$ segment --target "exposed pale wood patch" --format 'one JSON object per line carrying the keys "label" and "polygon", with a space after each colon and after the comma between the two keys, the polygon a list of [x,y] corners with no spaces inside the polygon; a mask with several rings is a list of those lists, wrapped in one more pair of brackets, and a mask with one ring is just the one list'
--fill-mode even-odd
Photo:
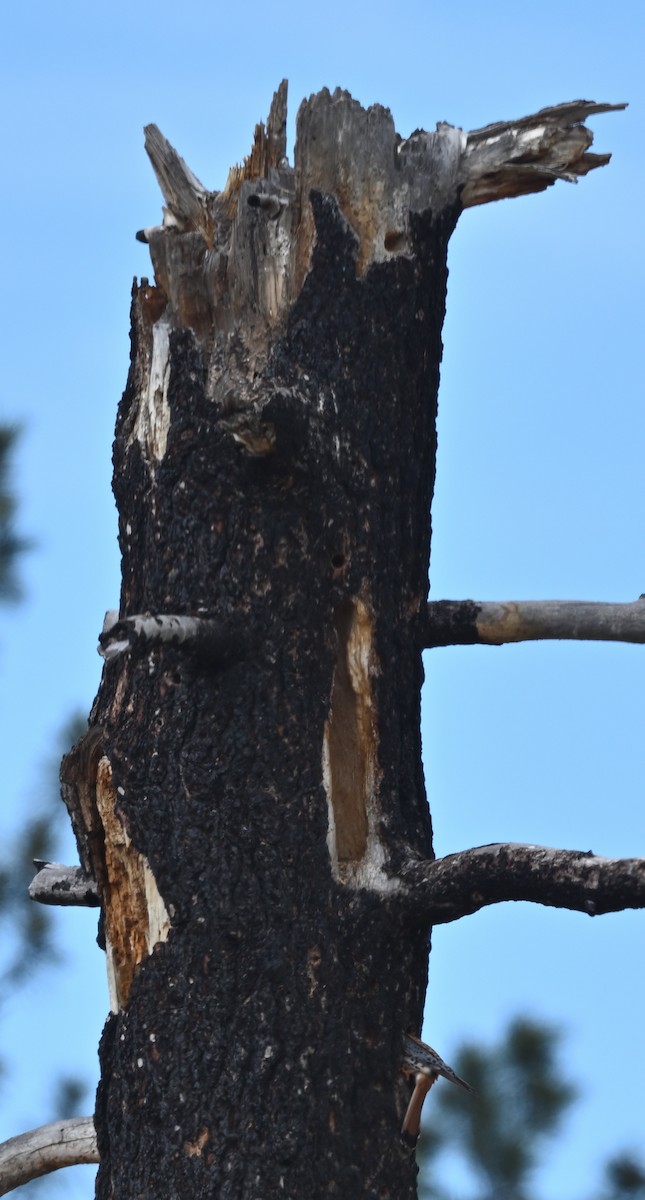
{"label": "exposed pale wood patch", "polygon": [[210,1136],[209,1130],[203,1127],[194,1142],[186,1141],[183,1144],[184,1152],[190,1157],[201,1156]]}
{"label": "exposed pale wood patch", "polygon": [[103,887],[107,962],[111,1007],[115,1012],[126,1006],[136,968],[158,942],[166,939],[170,926],[168,915],[147,862],[135,849],[116,811],[116,797],[109,760],[103,756],[98,767],[96,785],[96,805],[104,830],[105,860],[105,881]]}
{"label": "exposed pale wood patch", "polygon": [[150,464],[160,462],[166,451],[167,436],[170,422],[170,412],[168,402],[168,388],[170,371],[169,350],[170,322],[163,316],[152,326],[152,344],[149,359],[149,372],[147,384],[142,390],[134,431],[134,435],[140,442],[146,459]]}
{"label": "exposed pale wood patch", "polygon": [[480,643],[494,645],[531,640],[550,639],[598,640],[645,643],[645,597],[640,597],[637,601],[625,603],[547,600],[533,601],[434,601],[427,605],[427,634],[423,642],[424,646],[432,646]]}
{"label": "exposed pale wood patch", "polygon": [[[625,106],[581,101],[554,106],[515,121],[499,122],[469,133],[440,121],[434,131],[416,130],[408,139],[398,136],[389,110],[377,104],[365,109],[345,91],[323,89],[299,106],[293,171],[286,158],[287,83],[284,79],[274,96],[267,122],[256,125],[252,150],[241,165],[232,166],[223,190],[207,191],[155,126],[146,126],[146,147],[165,199],[163,224],[137,235],[149,243],[157,281],[169,297],[176,322],[206,338],[238,328],[241,313],[252,328],[242,335],[255,355],[261,330],[282,322],[309,272],[315,233],[310,197],[313,190],[333,197],[357,236],[357,273],[362,276],[372,263],[410,252],[410,213],[439,212],[542,190],[559,179],[572,181],[609,161],[609,156],[590,153],[593,135],[584,124],[586,117]],[[249,211],[249,204],[264,211],[261,218]],[[293,211],[287,219],[280,206]]]}
{"label": "exposed pale wood patch", "polygon": [[329,713],[324,729],[322,755],[322,775],[328,803],[328,845],[333,875],[341,881],[355,887],[364,887],[384,892],[397,889],[398,884],[385,871],[386,855],[379,826],[381,807],[378,794],[381,774],[378,758],[378,715],[376,709],[374,681],[381,669],[374,647],[375,629],[373,615],[360,597],[344,600],[335,610],[334,619],[338,648]]}
{"label": "exposed pale wood patch", "polygon": [[338,643],[338,653],[334,677],[329,717],[325,729],[324,746],[325,778],[330,809],[330,848],[333,860],[341,877],[348,865],[360,862],[367,852],[369,827],[368,814],[376,773],[376,729],[373,709],[372,678],[376,667],[373,646],[373,620],[361,599],[346,600],[335,610],[334,619]]}

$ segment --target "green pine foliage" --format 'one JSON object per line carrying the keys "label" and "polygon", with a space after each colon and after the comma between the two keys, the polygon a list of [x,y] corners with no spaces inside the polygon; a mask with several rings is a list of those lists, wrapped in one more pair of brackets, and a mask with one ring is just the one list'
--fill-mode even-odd
{"label": "green pine foliage", "polygon": [[[530,1174],[539,1161],[543,1143],[556,1132],[566,1111],[575,1098],[575,1089],[560,1077],[557,1064],[558,1032],[523,1017],[513,1021],[498,1045],[488,1048],[472,1045],[465,1045],[456,1057],[455,1069],[476,1090],[477,1096],[466,1103],[457,1090],[446,1087],[432,1093],[432,1132],[420,1154],[427,1160],[445,1146],[458,1146],[481,1183],[480,1200],[530,1200]],[[434,1175],[434,1168],[428,1168],[423,1174]]]}
{"label": "green pine foliage", "polygon": [[601,1200],[645,1200],[645,1164],[639,1161],[633,1156],[627,1153],[623,1153],[611,1159],[606,1167],[605,1173],[606,1181]]}

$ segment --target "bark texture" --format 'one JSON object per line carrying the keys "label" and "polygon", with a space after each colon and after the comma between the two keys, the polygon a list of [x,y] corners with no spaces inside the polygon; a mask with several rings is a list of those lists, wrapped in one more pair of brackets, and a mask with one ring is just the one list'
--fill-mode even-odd
{"label": "bark texture", "polygon": [[286,85],[281,86],[249,156],[218,193],[207,190],[153,125],[145,141],[166,201],[164,224],[139,232],[150,247],[156,282],[133,287],[131,369],[118,416],[114,460],[123,572],[120,613],[109,618],[102,641],[107,662],[87,744],[70,755],[62,774],[86,873],[101,891],[114,1012],[104,1031],[96,1118],[101,1162],[96,1195],[121,1200],[266,1200],[267,1196],[413,1198],[417,1168],[398,1136],[412,1086],[402,1074],[404,1032],[419,1032],[425,991],[429,929],[427,912],[413,913],[398,873],[405,863],[432,855],[421,762],[419,710],[435,451],[435,425],[448,240],[463,204],[541,188],[595,167],[582,117],[608,106],[564,106],[502,138],[497,127],[468,136],[448,126],[399,139],[387,109],[363,109],[344,92],[321,92],[300,106],[294,168],[286,160]]}
{"label": "bark texture", "polygon": [[[136,968],[131,988],[105,1030],[97,1117],[101,1158],[98,1195],[126,1197],[414,1196],[416,1168],[398,1138],[410,1088],[401,1071],[404,1031],[421,1028],[429,927],[403,913],[391,873],[404,853],[431,853],[419,742],[420,656],[416,631],[426,600],[437,390],[446,281],[446,249],[459,204],[431,213],[429,192],[418,212],[405,211],[405,255],[385,250],[386,219],[400,201],[386,190],[397,137],[386,109],[363,110],[345,94],[321,94],[300,110],[295,174],[284,162],[278,93],[267,133],[260,131],[251,160],[202,206],[215,215],[209,232],[169,228],[148,233],[159,286],[134,288],[132,368],[118,418],[114,473],[124,567],[120,615],[169,613],[236,628],[236,655],[222,665],[196,646],[133,644],[107,662],[98,709],[121,823],[150,870],[169,917],[170,933]],[[274,194],[277,213],[248,200]]]}
{"label": "bark texture", "polygon": [[576,851],[528,844],[496,843],[462,851],[431,862],[410,863],[401,874],[416,910],[424,913],[433,925],[454,921],[471,914],[488,905],[508,901],[530,901],[547,906],[565,908],[595,916],[632,908],[645,908],[645,858],[612,859],[594,855],[591,851]]}

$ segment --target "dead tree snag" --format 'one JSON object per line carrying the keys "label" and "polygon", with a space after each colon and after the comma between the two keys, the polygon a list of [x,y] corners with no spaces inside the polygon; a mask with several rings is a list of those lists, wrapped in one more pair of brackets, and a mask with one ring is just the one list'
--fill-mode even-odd
{"label": "dead tree snag", "polygon": [[104,676],[91,721],[102,733],[83,784],[78,751],[67,764],[67,788],[86,878],[94,881],[103,902],[108,955],[114,963],[113,1013],[104,1031],[97,1113],[100,1200],[191,1197],[414,1197],[416,1166],[398,1137],[411,1089],[402,1072],[404,1033],[419,1033],[425,990],[430,922],[436,913],[469,909],[473,896],[452,892],[434,869],[420,750],[421,649],[431,636],[427,592],[436,415],[448,240],[463,207],[571,181],[609,159],[590,153],[586,116],[620,106],[576,102],[470,134],[446,125],[401,139],[384,107],[364,109],[343,91],[317,93],[300,107],[293,167],[286,157],[286,88],[282,84],[247,158],[218,192],[205,189],[154,125],[146,129],[146,146],[165,199],[164,222],[137,235],[149,245],[156,280],[133,287],[131,369],[118,415],[114,456],[123,574],[120,610],[103,632]]}

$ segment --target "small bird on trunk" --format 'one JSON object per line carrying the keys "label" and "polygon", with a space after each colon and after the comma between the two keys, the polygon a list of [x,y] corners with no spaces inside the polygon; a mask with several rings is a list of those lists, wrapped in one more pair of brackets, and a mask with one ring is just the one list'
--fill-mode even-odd
{"label": "small bird on trunk", "polygon": [[413,1035],[404,1034],[404,1050],[403,1071],[407,1074],[415,1076],[415,1086],[404,1119],[401,1135],[405,1143],[415,1147],[419,1134],[421,1112],[426,1095],[440,1075],[475,1095],[474,1089],[453,1071],[432,1048]]}

